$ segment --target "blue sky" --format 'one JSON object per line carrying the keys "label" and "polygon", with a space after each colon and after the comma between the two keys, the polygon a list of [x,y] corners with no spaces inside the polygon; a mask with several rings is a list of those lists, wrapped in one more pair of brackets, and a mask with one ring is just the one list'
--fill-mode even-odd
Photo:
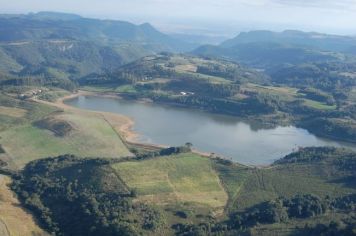
{"label": "blue sky", "polygon": [[231,36],[241,31],[257,29],[269,29],[273,30],[296,29],[341,34],[349,34],[356,35],[356,0],[232,0],[15,0],[0,0],[1,13],[22,13],[42,11],[55,11],[77,13],[85,16],[102,18],[126,20],[136,23],[150,22],[161,30],[168,32],[175,32],[215,34]]}

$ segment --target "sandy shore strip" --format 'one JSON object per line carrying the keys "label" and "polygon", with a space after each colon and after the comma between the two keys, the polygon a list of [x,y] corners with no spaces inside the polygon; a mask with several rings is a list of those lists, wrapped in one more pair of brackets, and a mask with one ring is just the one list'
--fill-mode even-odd
{"label": "sandy shore strip", "polygon": [[[105,94],[93,92],[79,90],[78,92],[63,97],[58,99],[54,102],[45,101],[34,98],[32,100],[39,103],[45,104],[59,108],[64,111],[68,111],[82,114],[87,115],[94,115],[101,116],[118,134],[125,143],[152,150],[164,148],[170,147],[166,145],[143,143],[138,141],[140,134],[139,134],[133,130],[134,124],[135,124],[133,119],[124,115],[109,112],[93,111],[78,108],[65,104],[65,100],[73,99],[80,96],[88,96],[107,97],[111,98],[120,99],[120,96],[117,94]],[[202,152],[198,150],[193,150],[193,152],[199,155],[206,157],[210,157],[212,155],[210,153]]]}

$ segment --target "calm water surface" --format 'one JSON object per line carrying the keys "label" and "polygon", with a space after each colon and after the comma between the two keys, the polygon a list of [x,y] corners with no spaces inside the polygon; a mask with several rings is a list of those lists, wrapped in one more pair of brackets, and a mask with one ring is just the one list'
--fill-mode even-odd
{"label": "calm water surface", "polygon": [[141,135],[137,141],[146,143],[176,146],[189,142],[193,143],[195,148],[205,152],[213,152],[223,156],[231,158],[240,163],[252,165],[263,165],[272,163],[273,161],[282,157],[299,147],[310,146],[345,146],[356,150],[356,145],[344,143],[319,138],[305,130],[291,126],[285,127],[278,127],[271,129],[263,129],[255,125],[249,124],[234,117],[228,116],[217,115],[189,109],[176,108],[154,104],[141,103],[133,101],[122,100],[111,98],[80,96],[64,103],[78,108],[91,110],[117,113],[125,115],[134,119],[135,123],[133,130]]}

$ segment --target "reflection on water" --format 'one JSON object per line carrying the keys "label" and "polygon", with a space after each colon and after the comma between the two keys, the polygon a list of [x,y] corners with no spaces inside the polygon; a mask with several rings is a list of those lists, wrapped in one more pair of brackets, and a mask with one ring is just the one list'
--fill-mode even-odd
{"label": "reflection on water", "polygon": [[251,125],[234,117],[206,113],[190,109],[185,109],[152,104],[142,103],[111,98],[93,97],[87,97],[82,96],[65,102],[69,105],[84,109],[111,112],[122,114],[130,117],[135,120],[134,130],[141,135],[138,141],[148,143],[171,145],[181,145],[186,142],[190,142],[194,144],[195,148],[205,152],[213,152],[223,156],[232,158],[235,161],[245,164],[263,165],[268,164],[300,147],[329,145],[336,146],[347,146],[356,149],[354,145],[319,138],[311,134],[306,130],[291,126],[285,127],[278,127],[271,129],[257,129],[262,127],[255,123],[252,130]]}

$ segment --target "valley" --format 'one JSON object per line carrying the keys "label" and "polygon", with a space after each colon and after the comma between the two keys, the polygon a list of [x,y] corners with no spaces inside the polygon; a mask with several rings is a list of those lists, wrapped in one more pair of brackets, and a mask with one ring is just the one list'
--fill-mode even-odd
{"label": "valley", "polygon": [[172,36],[162,33],[147,23],[137,25],[123,21],[85,18],[74,14],[42,12],[32,14],[0,15],[0,235],[56,235],[60,236],[109,235],[173,235],[182,236],[207,235],[355,235],[356,225],[356,79],[356,38],[349,36],[340,36],[287,30],[282,32],[254,31],[243,33],[218,45],[204,45],[196,40],[185,42],[183,36]]}

